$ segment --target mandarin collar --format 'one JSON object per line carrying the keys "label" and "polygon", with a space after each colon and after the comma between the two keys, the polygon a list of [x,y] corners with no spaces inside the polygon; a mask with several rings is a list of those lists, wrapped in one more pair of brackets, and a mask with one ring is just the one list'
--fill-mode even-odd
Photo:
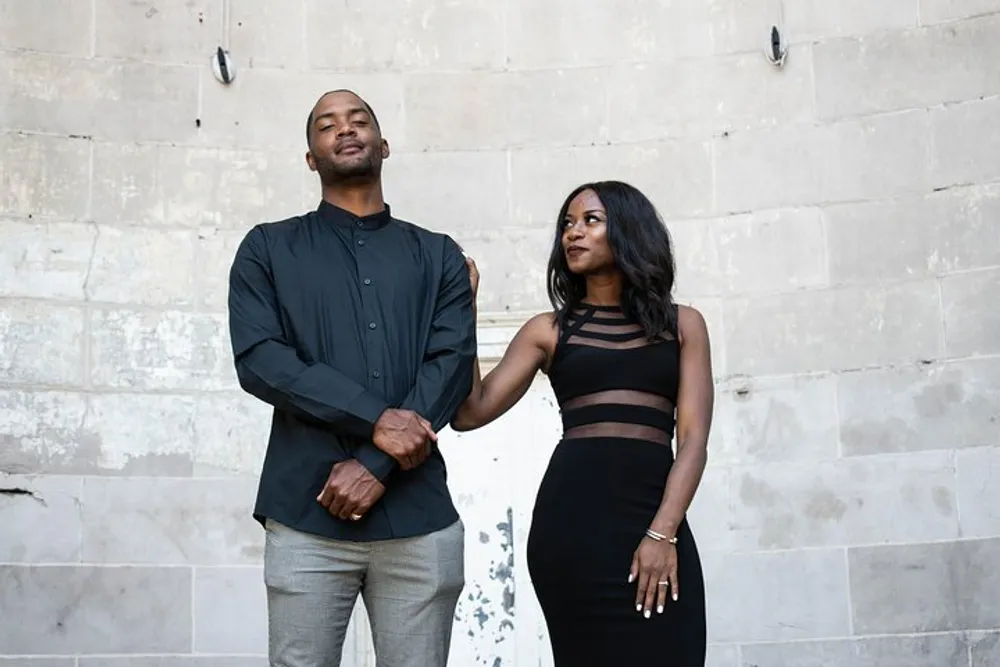
{"label": "mandarin collar", "polygon": [[379,229],[385,226],[391,219],[391,210],[389,204],[385,202],[383,211],[367,216],[357,216],[351,212],[330,203],[322,199],[316,211],[322,219],[344,227],[353,227],[371,230]]}

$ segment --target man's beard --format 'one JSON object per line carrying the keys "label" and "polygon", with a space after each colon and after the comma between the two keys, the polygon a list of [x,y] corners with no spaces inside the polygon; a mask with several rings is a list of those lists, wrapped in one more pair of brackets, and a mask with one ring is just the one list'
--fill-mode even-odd
{"label": "man's beard", "polygon": [[347,164],[338,164],[331,160],[316,160],[317,170],[320,176],[321,182],[328,185],[349,182],[364,182],[378,180],[380,165],[373,153],[368,153],[363,159]]}

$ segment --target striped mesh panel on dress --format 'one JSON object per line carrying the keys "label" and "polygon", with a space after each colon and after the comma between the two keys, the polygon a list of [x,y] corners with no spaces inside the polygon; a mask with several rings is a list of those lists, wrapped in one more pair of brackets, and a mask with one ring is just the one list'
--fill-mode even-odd
{"label": "striped mesh panel on dress", "polygon": [[[614,388],[588,393],[565,401],[562,406],[565,439],[594,438],[624,438],[644,440],[669,446],[672,441],[675,406],[670,399],[659,394],[634,389]],[[630,361],[626,351],[658,344],[674,338],[668,332],[655,341],[648,340],[641,326],[626,319],[618,308],[592,308],[573,312],[568,319],[562,344],[623,351],[621,363],[623,369]],[[615,378],[608,377],[600,384],[615,385]]]}

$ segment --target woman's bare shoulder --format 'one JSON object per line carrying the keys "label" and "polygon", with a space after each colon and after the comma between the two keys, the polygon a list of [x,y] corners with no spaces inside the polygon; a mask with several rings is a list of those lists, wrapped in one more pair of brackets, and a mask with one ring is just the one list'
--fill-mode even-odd
{"label": "woman's bare shoulder", "polygon": [[682,345],[685,340],[708,339],[707,325],[703,316],[699,310],[691,306],[683,305],[678,305],[678,323],[679,339]]}

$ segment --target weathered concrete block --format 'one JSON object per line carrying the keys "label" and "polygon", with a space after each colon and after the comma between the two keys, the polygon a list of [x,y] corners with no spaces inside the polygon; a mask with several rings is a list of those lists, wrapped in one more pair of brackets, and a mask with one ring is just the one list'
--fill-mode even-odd
{"label": "weathered concrete block", "polygon": [[969,634],[973,635],[970,652],[971,656],[971,667],[992,667],[1000,663],[1000,633],[994,632],[977,632]]}
{"label": "weathered concrete block", "polygon": [[663,218],[688,218],[707,214],[712,209],[712,168],[710,148],[706,143],[685,140],[641,145],[620,145],[539,150],[518,150],[511,153],[511,200],[513,208],[513,218],[517,224],[555,232],[559,208],[570,191],[582,183],[606,179],[623,180],[639,188],[654,204]]}
{"label": "weathered concrete block", "polygon": [[742,133],[715,139],[716,205],[719,212],[745,212],[759,209],[789,207],[819,203],[879,198],[926,190],[929,176],[929,121],[926,112],[916,111],[840,122],[828,125],[786,125],[775,129]]}
{"label": "weathered concrete block", "polygon": [[[109,656],[89,657],[81,656],[77,667],[268,667],[269,663],[267,657],[243,656],[234,657],[218,656],[188,656],[168,655],[155,657],[147,656],[133,656],[117,657]],[[37,667],[32,663],[29,667]]]}
{"label": "weathered concrete block", "polygon": [[5,94],[0,99],[0,110],[7,128],[67,135],[90,136],[124,142],[139,141],[189,141],[195,138],[199,103],[199,70],[193,67],[160,65],[143,62],[71,59],[33,54],[9,54],[0,55],[0,88]]}
{"label": "weathered concrete block", "polygon": [[734,645],[714,644],[709,644],[707,648],[705,667],[741,667],[739,660],[739,647]]}
{"label": "weathered concrete block", "polygon": [[844,0],[835,4],[822,0],[798,0],[784,5],[784,27],[788,39],[794,42],[823,40],[848,36],[863,36],[872,33],[881,33],[916,27],[918,20],[917,6],[915,2],[897,2],[871,3],[866,0]]}
{"label": "weathered concrete block", "polygon": [[754,51],[762,54],[770,42],[770,32],[772,25],[781,26],[784,10],[782,0],[709,0],[710,18],[715,52],[720,54],[737,52]]}
{"label": "weathered concrete block", "polygon": [[308,45],[310,66],[318,69],[375,71],[389,69],[409,71],[418,70],[452,70],[499,69],[503,67],[505,42],[504,5],[488,0],[472,0],[456,3],[442,3],[431,0],[418,0],[401,5],[374,5],[369,4],[332,5],[322,0],[307,0],[306,41]]}
{"label": "weathered concrete block", "polygon": [[577,69],[532,72],[490,73],[419,74],[405,77],[407,147],[412,150],[448,150],[493,149],[510,146],[559,145],[590,145],[608,139],[607,71],[602,69]]}
{"label": "weathered concrete block", "polygon": [[[216,313],[227,313],[229,288],[229,276],[235,254],[240,243],[246,236],[247,230],[233,231],[209,227],[203,227],[198,230],[195,240],[195,265],[198,269],[194,278],[194,299],[201,309]],[[289,207],[287,217],[308,210],[304,207],[296,211]]]}
{"label": "weathered concrete block", "polygon": [[207,64],[219,43],[223,28],[223,7],[219,3],[206,0],[192,0],[182,3],[156,3],[148,1],[120,0],[94,0],[96,24],[95,51],[98,57],[131,59],[176,64]]}
{"label": "weathered concrete block", "polygon": [[1000,3],[996,0],[920,0],[919,5],[921,23],[927,24],[952,21],[1000,11]]}
{"label": "weathered concrete block", "polygon": [[996,299],[1000,285],[1000,268],[984,271],[948,276],[941,281],[941,289],[944,314],[946,348],[949,355],[958,357],[982,354],[995,354],[1000,352],[1000,311],[996,307]]}
{"label": "weathered concrete block", "polygon": [[0,651],[6,654],[44,654],[51,655],[89,653],[186,653],[191,651],[192,574],[189,568],[54,566],[41,567],[0,566],[0,614],[6,621],[0,625]]}
{"label": "weathered concrete block", "polygon": [[833,376],[793,376],[772,378],[734,377],[716,388],[716,404],[713,419],[713,433],[718,436],[709,452],[710,461],[726,463],[760,463],[780,461],[810,461],[835,459],[838,452],[838,421],[836,407],[836,384]]}
{"label": "weathered concrete block", "polygon": [[1000,401],[1000,359],[981,359],[955,363],[911,366],[844,374],[838,378],[838,411],[840,416],[843,453],[849,455],[975,447],[995,444],[1000,438],[1000,422],[996,418],[996,407]]}
{"label": "weathered concrete block", "polygon": [[55,217],[65,219],[83,219],[87,214],[87,206],[90,183],[90,142],[80,139],[12,133],[0,133],[0,151],[5,157],[0,163],[0,180],[4,185],[0,198],[0,214],[13,217]]}
{"label": "weathered concrete block", "polygon": [[[202,143],[212,146],[243,149],[264,148],[297,151],[303,156],[307,149],[305,127],[309,112],[322,94],[331,89],[350,88],[370,103],[378,118],[384,135],[396,149],[402,141],[403,115],[402,85],[400,76],[395,74],[292,72],[281,70],[243,69],[229,86],[224,86],[212,78],[204,81],[200,136]],[[280,98],[281,104],[273,103]]]}
{"label": "weathered concrete block", "polygon": [[144,476],[188,476],[192,474],[192,453],[194,448],[193,423],[195,416],[195,399],[189,396],[125,394],[98,394],[90,397],[85,427],[99,447],[97,452],[88,452],[93,458],[89,463],[102,473]]}
{"label": "weathered concrete block", "polygon": [[[995,38],[1000,26],[1000,17],[986,17],[950,25],[926,27],[907,31],[890,32],[860,40],[849,39],[832,41],[814,46],[815,58],[817,110],[820,116],[827,118],[925,107],[943,103],[961,101],[1000,93],[1000,71],[992,65],[1000,58],[1000,42]],[[858,16],[872,13],[857,11]],[[901,3],[883,3],[887,6]]]}
{"label": "weathered concrete block", "polygon": [[384,191],[394,216],[432,230],[453,234],[462,234],[489,229],[494,230],[518,225],[519,221],[511,218],[507,194],[508,161],[506,152],[472,151],[453,152],[403,153],[392,155],[384,165]]}
{"label": "weathered concrete block", "polygon": [[[994,446],[967,450],[958,452],[956,458],[958,477],[958,500],[962,513],[961,519],[962,535],[966,537],[989,537],[1000,535],[1000,447]],[[993,442],[1000,442],[999,438]]]}
{"label": "weathered concrete block", "polygon": [[[940,307],[936,284],[930,281],[881,287],[800,292],[727,301],[724,315],[729,372],[752,374],[780,374],[853,369],[883,364],[937,358],[943,348]],[[830,344],[830,334],[837,332],[836,344]]]}
{"label": "weathered concrete block", "polygon": [[455,239],[468,254],[474,258],[482,276],[478,294],[478,304],[481,312],[531,312],[550,308],[545,291],[546,269],[555,228],[553,223],[552,229],[528,230],[483,231],[476,233],[455,233]]}
{"label": "weathered concrete block", "polygon": [[84,317],[82,309],[71,306],[50,304],[41,302],[5,301],[0,312],[0,364],[5,382],[20,384],[69,385],[79,386],[83,380],[83,339]]}
{"label": "weathered concrete block", "polygon": [[20,473],[75,474],[128,474],[144,476],[187,476],[192,474],[193,426],[196,402],[192,397],[162,395],[104,394],[87,397],[76,393],[0,391],[0,443],[0,466],[4,471]]}
{"label": "weathered concrete block", "polygon": [[263,531],[250,515],[256,490],[256,480],[250,477],[206,480],[186,479],[158,479],[86,478],[83,488],[83,561],[95,563],[237,565],[259,563],[263,552]]}
{"label": "weathered concrete block", "polygon": [[858,634],[882,634],[951,631],[957,631],[968,628],[992,628],[1000,626],[1000,574],[995,566],[1000,558],[1000,539],[856,548],[848,551],[854,632]]}
{"label": "weathered concrete block", "polygon": [[835,284],[858,284],[909,279],[971,269],[1000,265],[1000,243],[995,242],[1000,234],[1000,187],[992,185],[953,189],[931,194],[890,200],[836,205],[824,209],[831,281]]}
{"label": "weathered concrete block", "polygon": [[261,568],[216,568],[195,568],[195,585],[194,650],[201,653],[267,654],[268,641],[266,591]]}
{"label": "weathered concrete block", "polygon": [[100,387],[142,389],[201,389],[205,390],[233,388],[235,380],[225,316],[172,311],[157,312],[99,309],[91,314],[91,380]]}
{"label": "weathered concrete block", "polygon": [[[991,99],[932,109],[930,113],[933,139],[932,174],[933,184],[937,187],[944,187],[960,184],[989,182],[1000,179],[1000,98]],[[994,219],[994,239],[999,233]]]}
{"label": "weathered concrete block", "polygon": [[836,640],[771,644],[750,644],[740,647],[744,667],[782,667],[789,664],[798,667],[827,667],[838,665],[857,667],[968,667],[968,649],[964,638],[957,634],[940,634],[934,635],[895,637],[878,637],[850,640]]}
{"label": "weathered concrete block", "polygon": [[705,470],[688,513],[688,519],[700,552],[728,552],[734,549],[733,528],[733,518],[732,477],[734,473],[730,468],[713,466]]}
{"label": "weathered concrete block", "polygon": [[[304,158],[304,135],[301,151],[272,152],[197,148],[144,144],[95,144],[94,161],[93,218],[99,222],[192,227],[203,225],[245,230],[260,222],[289,217],[301,212],[303,206],[315,206],[315,200],[305,197],[302,176],[308,171]],[[301,125],[303,133],[307,108],[302,115]]]}
{"label": "weathered concrete block", "polygon": [[[610,69],[610,139],[625,142],[657,140],[667,137],[706,137],[716,134],[811,120],[814,116],[811,54],[808,48],[794,48],[785,70],[779,74],[757,53],[702,59],[688,59],[662,64],[624,64]],[[565,111],[559,102],[552,107],[562,116]],[[593,91],[580,91],[591,96]]]}
{"label": "weathered concrete block", "polygon": [[100,226],[94,249],[93,259],[86,281],[85,289],[89,299],[102,302],[128,303],[167,307],[192,305],[195,301],[194,286],[195,274],[201,267],[196,267],[194,250],[195,234],[192,230],[167,230],[144,227],[122,227]]}
{"label": "weathered concrete block", "polygon": [[824,462],[760,464],[734,474],[734,496],[736,544],[739,550],[798,548],[958,538],[959,534],[955,470],[951,452],[927,452],[887,458],[871,457]]}
{"label": "weathered concrete block", "polygon": [[703,557],[708,598],[708,625],[713,642],[797,640],[847,635],[849,618],[846,561],[843,550],[818,549],[767,553],[717,555],[709,553]]}
{"label": "weathered concrete block", "polygon": [[83,288],[90,265],[97,233],[95,226],[76,223],[56,223],[1,221],[0,226],[0,296],[69,299],[83,300]]}
{"label": "weathered concrete block", "polygon": [[83,426],[87,412],[86,397],[81,394],[59,392],[0,390],[0,470],[11,473],[47,473],[52,474],[78,472],[91,469],[91,461],[99,446],[87,436]]}
{"label": "weathered concrete block", "polygon": [[508,62],[512,68],[525,69],[591,65],[635,61],[660,61],[709,55],[713,47],[708,4],[688,1],[664,3],[653,0],[641,0],[632,4],[626,13],[611,0],[600,0],[583,5],[562,0],[541,5],[525,0],[518,0],[507,7],[507,28]]}
{"label": "weathered concrete block", "polygon": [[688,220],[667,220],[666,224],[672,245],[676,267],[675,284],[675,292],[686,297],[703,296],[721,296],[723,289],[723,281],[719,273],[719,252],[715,227],[712,220],[704,219],[690,219]]}
{"label": "weathered concrete block", "polygon": [[80,536],[82,527],[80,506],[82,481],[78,478],[57,476],[35,477],[0,474],[0,521],[4,526],[4,535],[0,543],[0,561],[8,563],[70,563],[79,561],[81,554]]}
{"label": "weathered concrete block", "polygon": [[[278,4],[264,0],[231,0],[230,13],[231,54],[239,54],[239,65],[248,68],[278,68],[301,69],[305,66],[307,44],[303,37],[305,21],[305,4],[303,0],[291,0]],[[333,26],[328,22],[323,25],[329,30]],[[329,39],[328,33],[322,38]]]}
{"label": "weathered concrete block", "polygon": [[[499,73],[408,74],[404,79],[404,96],[406,101],[405,122],[406,148],[412,150],[477,150],[505,148],[510,142],[511,133],[508,91],[508,75]],[[535,110],[535,117],[544,117],[545,112]]]}
{"label": "weathered concrete block", "polygon": [[271,406],[255,398],[243,393],[232,395],[223,393],[199,396],[194,424],[196,441],[194,475],[212,477],[222,474],[257,475],[261,469],[268,440],[272,410]]}
{"label": "weathered concrete block", "polygon": [[90,55],[92,27],[92,9],[89,3],[66,3],[59,0],[39,0],[27,3],[16,0],[1,0],[0,5],[0,40],[5,49],[37,51],[85,57]]}
{"label": "weathered concrete block", "polygon": [[505,126],[510,145],[532,147],[543,145],[550,147],[565,145],[593,145],[606,142],[609,136],[610,110],[613,106],[609,99],[609,71],[602,68],[586,69],[573,69],[507,73],[503,79],[505,102],[500,108],[506,113]]}
{"label": "weathered concrete block", "polygon": [[760,292],[784,292],[804,288],[819,287],[828,283],[823,223],[817,208],[766,211],[716,220],[712,223],[719,256],[718,268],[725,290],[731,293]]}

